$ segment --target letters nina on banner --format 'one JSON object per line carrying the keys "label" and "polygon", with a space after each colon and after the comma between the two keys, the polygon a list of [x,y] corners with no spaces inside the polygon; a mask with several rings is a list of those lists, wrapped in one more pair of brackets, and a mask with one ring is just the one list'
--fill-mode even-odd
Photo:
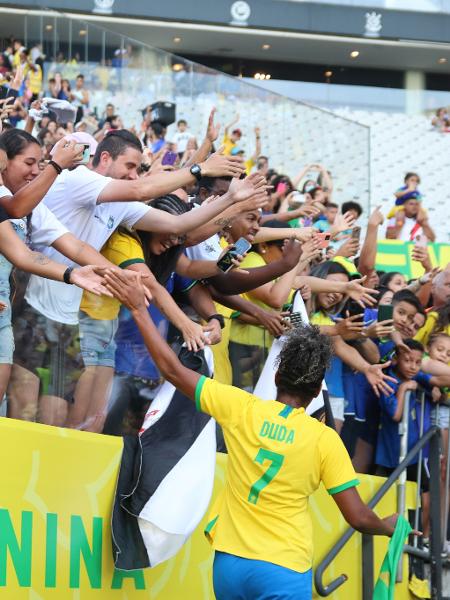
{"label": "letters nina on banner", "polygon": [[[412,260],[412,250],[414,247],[414,243],[395,240],[380,240],[378,243],[377,252],[376,269],[383,271],[397,271],[402,273],[407,279],[411,279],[419,277],[424,273],[423,267],[416,261]],[[439,266],[445,269],[450,262],[450,244],[438,243],[428,243],[428,249],[433,266]]]}

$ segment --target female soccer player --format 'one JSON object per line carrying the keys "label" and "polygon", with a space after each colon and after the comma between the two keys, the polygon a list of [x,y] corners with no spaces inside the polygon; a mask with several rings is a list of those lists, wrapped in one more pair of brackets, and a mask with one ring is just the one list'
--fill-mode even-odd
{"label": "female soccer player", "polygon": [[308,498],[323,482],[349,524],[364,533],[392,536],[398,515],[381,519],[363,503],[355,487],[358,483],[349,457],[337,433],[305,413],[305,408],[320,391],[323,378],[331,357],[331,348],[328,338],[320,333],[318,328],[309,326],[293,330],[281,351],[276,376],[277,398],[271,401],[263,401],[248,392],[204,377],[182,365],[175,354],[162,338],[150,318],[146,308],[143,289],[138,273],[134,284],[120,272],[110,271],[105,276],[108,289],[131,311],[151,355],[162,375],[186,396],[196,402],[197,409],[214,417],[223,429],[228,452],[228,472],[226,485],[205,532],[215,548],[214,589],[217,600],[306,600],[312,597],[312,527],[308,509]]}

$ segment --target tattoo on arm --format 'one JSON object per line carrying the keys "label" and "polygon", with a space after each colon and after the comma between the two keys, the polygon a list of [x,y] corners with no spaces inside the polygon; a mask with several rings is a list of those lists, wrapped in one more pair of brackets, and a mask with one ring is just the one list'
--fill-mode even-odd
{"label": "tattoo on arm", "polygon": [[32,261],[36,264],[45,265],[49,264],[50,260],[48,257],[41,253],[37,252],[33,252],[33,256]]}

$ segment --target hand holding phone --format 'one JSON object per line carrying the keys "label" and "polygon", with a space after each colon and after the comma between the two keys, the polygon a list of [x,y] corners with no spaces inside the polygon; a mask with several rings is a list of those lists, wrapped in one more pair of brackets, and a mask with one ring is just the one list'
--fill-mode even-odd
{"label": "hand holding phone", "polygon": [[418,247],[421,247],[426,248],[428,244],[428,239],[426,235],[422,234],[418,235],[414,238],[414,245]]}
{"label": "hand holding phone", "polygon": [[381,304],[378,306],[378,310],[377,321],[380,322],[391,320],[393,319],[393,309],[394,309],[393,305]]}
{"label": "hand holding phone", "polygon": [[318,232],[314,237],[319,240],[319,248],[324,249],[328,247],[330,243],[331,237],[331,233],[327,232]]}
{"label": "hand holding phone", "polygon": [[79,162],[78,164],[86,164],[89,162],[90,158],[90,144],[76,144],[76,149],[80,152],[82,152],[82,158]]}
{"label": "hand holding phone", "polygon": [[361,227],[357,226],[356,226],[352,228],[351,237],[353,240],[357,240],[359,242],[361,235]]}
{"label": "hand holding phone", "polygon": [[288,189],[288,185],[286,183],[282,182],[280,182],[277,186],[276,191],[278,195],[283,195],[286,193]]}
{"label": "hand holding phone", "polygon": [[217,265],[219,269],[225,273],[232,269],[234,265],[234,261],[238,255],[242,256],[246,254],[251,248],[251,244],[244,238],[239,238],[233,246],[217,261]]}

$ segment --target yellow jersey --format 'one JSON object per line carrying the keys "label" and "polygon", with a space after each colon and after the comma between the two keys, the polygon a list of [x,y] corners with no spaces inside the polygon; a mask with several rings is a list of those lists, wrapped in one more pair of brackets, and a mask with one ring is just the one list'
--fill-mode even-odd
{"label": "yellow jersey", "polygon": [[[270,349],[273,341],[273,337],[264,327],[241,322],[233,318],[231,327],[230,340],[236,343],[252,346],[257,346]],[[244,258],[239,267],[245,269],[261,267],[267,265],[261,255],[256,252],[249,252]],[[267,310],[273,310],[269,306],[254,297],[250,291],[240,295],[246,300],[258,306]]]}
{"label": "yellow jersey", "polygon": [[317,311],[311,316],[310,320],[310,324],[319,326],[324,325],[328,326],[332,326],[336,324],[331,318],[331,317],[321,311]]}
{"label": "yellow jersey", "polygon": [[[145,263],[143,250],[139,241],[134,236],[117,229],[102,248],[101,253],[104,257],[117,266],[124,268],[137,263]],[[117,318],[120,308],[120,302],[115,298],[111,298],[107,296],[100,296],[84,291],[82,299],[80,309],[93,319],[100,320],[112,320]]]}
{"label": "yellow jersey", "polygon": [[[438,318],[438,314],[436,311],[432,311],[427,314],[427,318],[425,323],[423,327],[419,330],[414,338],[425,346],[427,346],[429,342],[429,339],[434,332],[435,334],[435,329]],[[443,330],[444,334],[450,335],[450,325]]]}
{"label": "yellow jersey", "polygon": [[338,434],[333,430],[306,414],[303,408],[296,409],[276,401],[262,401],[257,397],[236,387],[221,384],[203,376],[197,383],[195,398],[197,409],[210,415],[222,426],[228,451],[227,483],[215,506],[205,532],[216,550],[245,558],[270,562],[302,573],[312,568],[312,525],[308,509],[308,497],[323,483],[330,494],[335,494],[359,484],[350,458]]}

